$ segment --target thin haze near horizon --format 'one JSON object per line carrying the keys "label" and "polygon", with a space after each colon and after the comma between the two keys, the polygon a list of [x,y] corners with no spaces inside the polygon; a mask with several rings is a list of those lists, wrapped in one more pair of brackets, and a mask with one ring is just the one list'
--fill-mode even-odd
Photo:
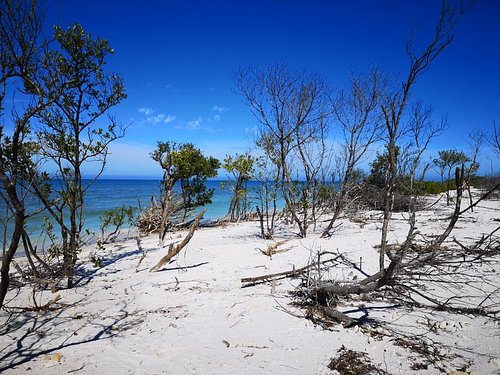
{"label": "thin haze near horizon", "polygon": [[[422,45],[431,37],[440,9],[440,1],[357,0],[353,1],[301,1],[287,0],[265,1],[187,1],[179,0],[140,2],[134,1],[77,1],[47,0],[46,24],[66,27],[78,22],[93,36],[108,39],[116,53],[108,58],[107,69],[124,77],[128,98],[111,111],[127,127],[126,136],[113,144],[104,178],[161,178],[161,170],[149,156],[158,141],[192,142],[207,154],[222,159],[228,154],[241,153],[252,148],[252,130],[258,123],[234,88],[234,73],[238,68],[252,66],[265,67],[279,59],[285,61],[293,68],[319,72],[336,90],[345,87],[350,72],[364,72],[374,65],[401,78],[405,76],[409,62],[404,48],[411,29],[416,30],[417,42]],[[458,24],[453,42],[416,84],[413,99],[420,98],[434,107],[436,120],[447,115],[449,127],[442,136],[433,142],[428,158],[432,158],[438,150],[454,148],[467,150],[467,132],[474,129],[492,130],[493,121],[500,121],[500,77],[497,64],[500,59],[500,29],[497,24],[500,14],[500,0],[486,0],[479,2]],[[500,170],[499,159],[486,150],[481,154],[482,174]]]}

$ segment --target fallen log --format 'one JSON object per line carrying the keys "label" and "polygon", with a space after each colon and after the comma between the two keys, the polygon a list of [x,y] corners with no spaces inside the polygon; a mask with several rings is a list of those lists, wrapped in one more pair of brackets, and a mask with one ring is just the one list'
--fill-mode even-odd
{"label": "fallen log", "polygon": [[161,267],[167,263],[183,249],[189,242],[193,236],[195,231],[198,226],[200,221],[205,213],[206,210],[203,210],[195,219],[190,228],[188,233],[184,239],[179,244],[175,245],[173,243],[169,245],[168,251],[166,255],[162,258],[160,260],[157,264],[150,269],[150,272],[154,272],[158,271]]}
{"label": "fallen log", "polygon": [[298,276],[306,271],[310,266],[306,266],[301,268],[287,271],[269,274],[255,277],[249,277],[240,279],[242,283],[250,283],[247,285],[243,285],[242,288],[252,286],[260,283],[269,281],[273,279],[279,279]]}
{"label": "fallen log", "polygon": [[333,319],[338,322],[342,323],[345,328],[349,328],[357,324],[356,320],[337,310],[329,307],[319,305],[318,307],[321,312],[328,317]]}

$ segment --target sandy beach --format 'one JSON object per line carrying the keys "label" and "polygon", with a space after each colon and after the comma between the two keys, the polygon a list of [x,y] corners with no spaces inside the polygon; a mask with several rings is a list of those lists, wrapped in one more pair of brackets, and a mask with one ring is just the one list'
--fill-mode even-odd
{"label": "sandy beach", "polygon": [[[88,248],[80,255],[79,278],[76,288],[66,290],[37,292],[35,296],[39,306],[61,296],[49,311],[24,311],[17,308],[33,306],[31,287],[14,282],[15,288],[9,292],[7,307],[0,312],[0,372],[7,374],[227,374],[334,374],[327,366],[332,358],[346,350],[365,352],[367,360],[383,373],[396,374],[420,373],[425,374],[452,373],[489,374],[500,373],[500,328],[498,320],[479,316],[400,305],[391,302],[351,300],[337,307],[344,312],[363,307],[351,317],[369,313],[367,323],[345,329],[340,323],[327,329],[305,318],[305,310],[292,305],[291,293],[302,282],[297,278],[284,278],[244,288],[240,279],[296,269],[306,266],[318,251],[338,252],[354,262],[361,262],[363,273],[372,274],[378,271],[378,253],[375,246],[380,243],[381,212],[366,211],[339,221],[341,225],[328,240],[320,238],[321,228],[317,228],[305,240],[297,237],[295,228],[281,223],[275,240],[264,240],[259,237],[259,224],[256,220],[210,228],[199,228],[188,245],[175,259],[158,272],[150,273],[149,269],[166,253],[166,248],[159,250],[157,236],[142,238],[140,251],[135,239],[109,245],[101,254],[105,266],[97,269],[88,258],[93,248]],[[498,227],[500,201],[482,201],[474,211],[463,215],[451,235],[468,245]],[[448,222],[440,219],[453,212],[442,201],[417,215],[418,231],[427,235],[438,234]],[[403,337],[418,337],[443,358],[435,363],[426,363],[424,355],[401,344]],[[407,230],[406,214],[395,214],[391,223],[391,243],[402,243]],[[499,307],[498,290],[494,286],[479,282],[476,297],[480,300],[491,294],[484,304]],[[500,254],[496,260],[470,272],[486,273],[500,284]],[[344,280],[360,277],[353,268],[345,266],[331,270],[333,279]],[[279,240],[287,240],[271,258],[261,251]],[[167,243],[180,240],[186,232],[172,233]],[[458,291],[450,287],[450,296]],[[146,256],[138,267],[144,252]]]}

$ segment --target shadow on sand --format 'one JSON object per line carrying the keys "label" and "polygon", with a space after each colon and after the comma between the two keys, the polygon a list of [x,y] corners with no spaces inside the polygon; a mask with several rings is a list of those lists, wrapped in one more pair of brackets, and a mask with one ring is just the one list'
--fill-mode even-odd
{"label": "shadow on sand", "polygon": [[[98,313],[88,313],[83,307],[77,315],[68,314],[68,308],[82,306],[88,303],[85,297],[70,305],[60,304],[53,304],[49,310],[37,311],[30,311],[30,308],[24,309],[7,307],[0,311],[0,365],[0,373],[9,369],[14,369],[18,366],[66,348],[113,338],[122,335],[131,328],[141,323],[144,319],[129,310],[125,302],[120,302],[119,311],[109,316],[104,316]],[[102,259],[103,263],[103,268],[87,268],[83,263],[75,271],[75,289],[84,287],[92,281],[96,275],[103,276],[116,273],[120,271],[106,268],[124,258],[141,254],[140,250],[120,252],[124,247],[118,247],[115,254]],[[79,323],[76,328],[74,324],[69,322],[77,319]],[[67,327],[75,327],[69,332]]]}
{"label": "shadow on sand", "polygon": [[[87,315],[80,315],[70,316],[66,314],[63,306],[56,311],[26,312],[28,311],[12,312],[3,311],[2,315],[7,315],[6,321],[0,328],[0,335],[4,338],[0,352],[0,373],[49,354],[57,352],[61,349],[118,337],[131,328],[141,323],[142,319],[138,316],[131,316],[123,302],[117,315],[107,317]],[[77,320],[81,321],[77,328],[68,333],[67,328],[70,320]],[[72,306],[84,305],[84,300],[80,300]]]}

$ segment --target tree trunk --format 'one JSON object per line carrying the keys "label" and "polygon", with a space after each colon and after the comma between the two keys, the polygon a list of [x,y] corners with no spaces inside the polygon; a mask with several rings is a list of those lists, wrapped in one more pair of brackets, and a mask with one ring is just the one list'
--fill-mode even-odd
{"label": "tree trunk", "polygon": [[394,190],[396,183],[396,165],[397,159],[394,133],[392,133],[390,141],[388,145],[388,157],[389,161],[388,172],[388,180],[386,184],[386,190],[384,198],[384,213],[382,231],[379,259],[379,270],[384,270],[385,266],[385,258],[387,242],[388,227],[392,212],[394,196]]}
{"label": "tree trunk", "polygon": [[0,289],[0,308],[3,306],[6,295],[8,291],[10,280],[10,265],[15,254],[19,246],[24,227],[25,217],[25,212],[24,207],[17,197],[17,192],[15,188],[15,185],[9,182],[6,187],[7,192],[14,205],[14,216],[15,220],[14,227],[14,231],[12,235],[9,247],[7,251],[2,258]]}
{"label": "tree trunk", "polygon": [[347,195],[347,188],[344,188],[344,187],[346,183],[344,181],[344,183],[338,198],[336,202],[334,213],[327,227],[324,231],[321,237],[324,238],[329,237],[334,224],[338,219],[344,207],[343,203],[346,195]]}
{"label": "tree trunk", "polygon": [[454,227],[461,213],[460,208],[461,204],[463,187],[464,169],[464,165],[462,163],[462,168],[456,168],[455,177],[455,181],[457,192],[456,200],[455,205],[455,209],[448,226],[444,232],[437,238],[432,242],[432,246],[434,250],[438,249],[450,234]]}

